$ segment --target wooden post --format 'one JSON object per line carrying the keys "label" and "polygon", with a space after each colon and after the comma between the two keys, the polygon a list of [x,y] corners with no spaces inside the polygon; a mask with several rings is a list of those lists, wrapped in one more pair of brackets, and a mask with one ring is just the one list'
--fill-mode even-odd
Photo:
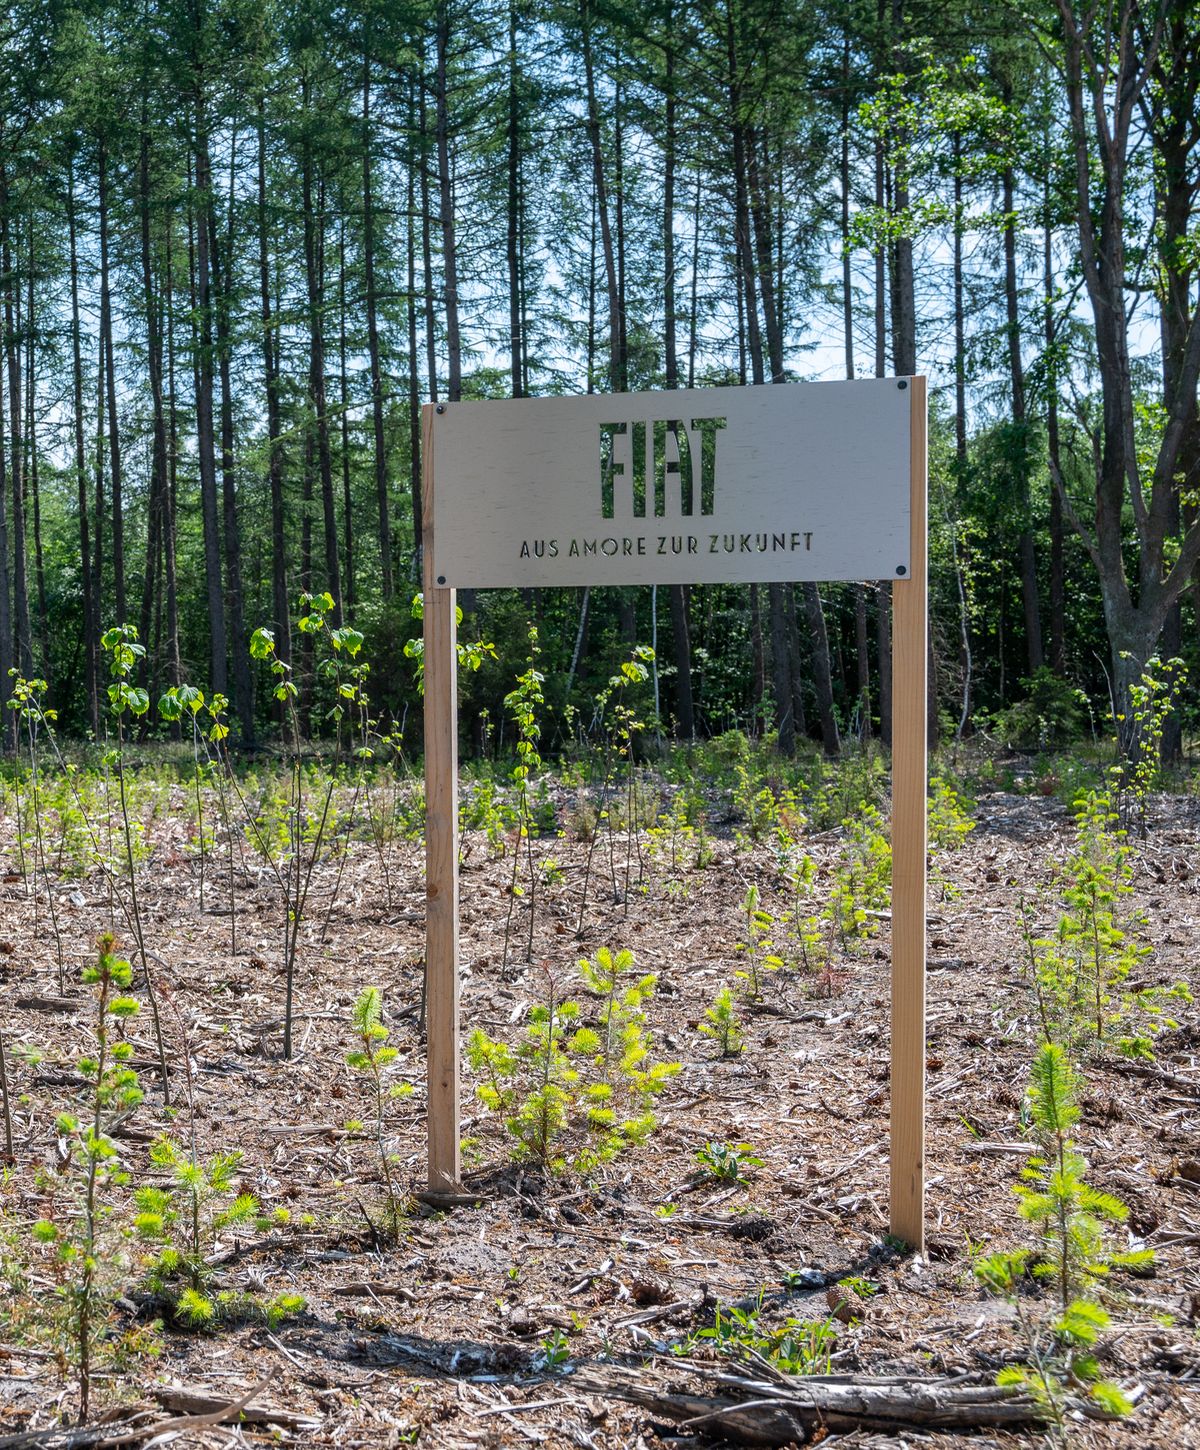
{"label": "wooden post", "polygon": [[425,769],[426,791],[426,995],[428,1183],[433,1194],[460,1192],[459,1076],[458,815],[457,733],[457,619],[456,590],[445,587],[431,574],[436,523],[436,476],[433,440],[434,405],[425,405],[422,418],[424,571],[423,586]]}
{"label": "wooden post", "polygon": [[926,380],[922,376],[907,379],[911,399],[910,484],[911,510],[910,565],[907,575],[893,582],[892,833],[893,858],[891,1035],[890,1218],[892,1234],[918,1253],[924,1250],[925,1020],[927,836],[926,821],[927,771],[927,506]]}

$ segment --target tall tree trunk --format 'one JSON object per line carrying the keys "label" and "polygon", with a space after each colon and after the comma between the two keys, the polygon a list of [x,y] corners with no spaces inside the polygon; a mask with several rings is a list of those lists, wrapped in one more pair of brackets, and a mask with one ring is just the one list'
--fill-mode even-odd
{"label": "tall tree trunk", "polygon": [[36,331],[34,281],[35,273],[34,217],[31,210],[28,216],[27,249],[28,259],[26,317],[26,420],[25,435],[27,443],[29,494],[32,503],[35,562],[35,577],[38,605],[38,668],[47,681],[51,681],[51,664],[48,608],[42,535],[37,432]]}
{"label": "tall tree trunk", "polygon": [[506,253],[508,290],[511,397],[518,398],[524,394],[524,354],[521,253],[521,191],[522,185],[521,118],[518,60],[518,18],[515,0],[509,0],[508,12],[507,167]]}
{"label": "tall tree trunk", "polygon": [[109,453],[109,478],[112,524],[112,554],[116,610],[119,622],[127,622],[127,603],[125,569],[122,461],[118,416],[111,292],[109,221],[110,206],[107,141],[102,135],[99,142],[98,157],[98,189],[101,293],[100,332],[101,347],[104,361]]}
{"label": "tall tree trunk", "polygon": [[[169,677],[174,682],[182,679],[180,649],[176,560],[176,538],[178,435],[175,376],[175,356],[173,290],[173,250],[174,216],[167,214],[164,231],[164,309],[166,321],[166,391],[168,466],[167,487],[164,504],[163,549],[166,605],[166,639],[165,650]],[[180,731],[177,723],[172,732]]]}
{"label": "tall tree trunk", "polygon": [[[94,608],[94,590],[88,516],[88,490],[85,435],[82,348],[80,316],[77,226],[74,184],[74,149],[67,157],[67,203],[71,304],[72,379],[74,451],[80,548],[84,664],[87,718],[94,737],[99,734],[99,709],[97,688],[98,638]],[[7,680],[5,663],[0,659],[0,671]],[[0,564],[8,557],[4,549]],[[0,638],[6,632],[0,623]]]}
{"label": "tall tree trunk", "polygon": [[[1052,205],[1050,192],[1052,168],[1046,166],[1043,197],[1044,218],[1043,231],[1044,339],[1047,352],[1046,414],[1047,450],[1052,478],[1062,476],[1058,402],[1058,373],[1054,361],[1056,330],[1054,314],[1055,279],[1054,275]],[[1050,491],[1049,531],[1050,537],[1049,620],[1050,663],[1057,676],[1065,676],[1067,665],[1065,638],[1065,562],[1064,553],[1065,531],[1062,504],[1057,488],[1052,485]]]}
{"label": "tall tree trunk", "polygon": [[750,584],[749,589],[750,608],[752,665],[750,706],[751,716],[749,732],[754,739],[762,735],[762,716],[765,693],[765,657],[759,584]]}
{"label": "tall tree trunk", "polygon": [[832,757],[840,753],[840,740],[834,706],[833,680],[828,636],[824,613],[816,583],[807,582],[802,587],[810,634],[816,692],[823,747],[826,754]]}
{"label": "tall tree trunk", "polygon": [[437,339],[432,254],[432,225],[433,219],[429,183],[429,137],[427,107],[427,87],[424,66],[425,54],[423,44],[420,51],[421,68],[418,115],[419,124],[421,217],[422,221],[422,264],[426,361],[429,384],[428,399],[436,403],[439,396],[436,343]]}
{"label": "tall tree trunk", "polygon": [[309,334],[309,398],[313,416],[321,489],[325,562],[326,586],[334,602],[331,616],[334,627],[342,626],[342,596],[337,524],[334,496],[325,371],[324,322],[325,290],[324,263],[325,233],[324,177],[316,178],[312,146],[311,81],[306,69],[302,77],[302,107],[306,125],[302,148],[302,194],[304,213],[304,239],[306,294]]}
{"label": "tall tree trunk", "polygon": [[277,324],[273,314],[270,246],[272,234],[267,207],[265,121],[265,98],[260,92],[257,103],[257,176],[258,254],[262,332],[263,367],[267,417],[268,469],[271,509],[272,598],[276,653],[283,662],[290,663],[292,657],[286,559],[286,520],[281,449],[279,354]]}
{"label": "tall tree trunk", "polygon": [[622,374],[622,309],[604,163],[599,104],[597,98],[591,24],[591,0],[579,0],[585,83],[587,130],[591,153],[594,207],[599,227],[607,294],[609,342],[609,388],[614,391],[624,391],[625,383]]}
{"label": "tall tree trunk", "polygon": [[215,201],[211,199],[208,222],[212,248],[213,291],[216,314],[216,339],[221,389],[221,471],[227,617],[232,655],[233,697],[243,743],[249,745],[254,739],[253,677],[246,630],[236,476],[230,319],[233,303],[233,261],[236,134],[230,140],[229,210],[222,258]]}
{"label": "tall tree trunk", "polygon": [[1016,256],[1015,181],[1013,168],[1010,164],[1004,170],[1002,183],[1004,216],[1005,293],[1012,418],[1011,455],[1013,494],[1020,515],[1019,552],[1022,594],[1029,670],[1031,675],[1044,663],[1035,545],[1032,525],[1029,477],[1031,462],[1021,343]]}
{"label": "tall tree trunk", "polygon": [[146,561],[140,617],[141,634],[147,648],[147,684],[152,690],[163,661],[151,653],[149,643],[154,603],[163,551],[168,487],[167,445],[163,382],[163,347],[161,311],[154,276],[151,221],[151,164],[148,104],[144,84],[139,132],[138,199],[142,285],[145,315],[147,370],[150,386],[152,418],[152,438]]}
{"label": "tall tree trunk", "polygon": [[[386,604],[394,591],[387,448],[384,419],[384,391],[380,354],[375,263],[376,239],[372,166],[373,144],[371,122],[372,8],[366,7],[362,81],[362,168],[364,273],[368,352],[371,385],[375,483],[378,515],[378,535],[381,564],[381,593]],[[409,308],[411,313],[412,301],[410,288]]]}
{"label": "tall tree trunk", "polygon": [[345,209],[343,205],[339,222],[339,366],[340,422],[340,456],[342,480],[343,510],[345,605],[347,619],[352,625],[355,618],[356,598],[349,420],[349,391],[347,367],[347,324],[345,230]]}
{"label": "tall tree trunk", "polygon": [[228,695],[228,652],[216,475],[216,447],[214,425],[214,356],[211,240],[210,231],[212,180],[209,147],[207,104],[201,79],[198,75],[194,94],[195,122],[195,188],[189,224],[194,277],[194,361],[197,455],[204,543],[206,588],[209,618],[211,690]]}
{"label": "tall tree trunk", "polygon": [[20,280],[14,266],[7,167],[0,161],[0,260],[4,281],[4,362],[7,369],[11,457],[9,463],[12,497],[13,588],[16,659],[22,674],[29,678],[33,673],[31,625],[28,600],[28,575],[26,551],[25,490],[25,457],[23,435],[22,381],[22,329]]}
{"label": "tall tree trunk", "polygon": [[[667,39],[664,62],[665,122],[663,218],[664,322],[665,383],[669,391],[679,387],[676,327],[675,189],[676,177],[677,109],[675,77],[675,53],[671,39],[674,19],[672,6],[669,2],[663,25]],[[683,585],[675,584],[668,588],[674,658],[676,669],[675,683],[676,713],[680,735],[690,740],[695,734],[691,652],[686,592]],[[676,421],[668,426],[679,427]]]}
{"label": "tall tree trunk", "polygon": [[449,0],[436,0],[436,84],[435,91],[440,233],[441,237],[447,357],[447,395],[450,402],[461,399],[461,343],[460,334],[456,227],[449,144],[448,54],[450,31]]}
{"label": "tall tree trunk", "polygon": [[407,170],[407,223],[406,236],[408,371],[408,410],[412,516],[416,578],[421,578],[423,540],[420,390],[418,357],[416,271],[415,261],[416,243],[415,233],[416,225],[414,185],[414,164],[411,158]]}

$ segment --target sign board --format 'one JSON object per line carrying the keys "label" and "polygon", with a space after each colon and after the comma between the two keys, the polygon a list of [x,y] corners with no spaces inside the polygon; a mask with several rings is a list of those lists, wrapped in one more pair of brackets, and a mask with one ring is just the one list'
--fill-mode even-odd
{"label": "sign board", "polygon": [[892,579],[892,908],[890,1198],[892,1233],[917,1250],[924,1244],[924,1165],[927,619],[926,539],[926,383],[918,378],[553,399],[427,405],[423,412],[425,766],[426,785],[426,991],[429,1199],[445,1204],[468,1200],[460,1183],[460,1105],[456,587],[480,587],[858,579]]}
{"label": "sign board", "polygon": [[909,467],[911,410],[907,379],[880,380],[437,404],[433,424],[438,473],[438,521],[432,561],[435,582],[444,587],[500,587],[888,579],[905,577],[910,567]]}

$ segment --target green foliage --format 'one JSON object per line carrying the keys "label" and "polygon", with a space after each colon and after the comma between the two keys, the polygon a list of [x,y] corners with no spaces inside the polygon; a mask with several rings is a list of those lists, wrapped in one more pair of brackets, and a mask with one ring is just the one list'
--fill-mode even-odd
{"label": "green foliage", "polygon": [[741,1359],[759,1357],[784,1375],[812,1375],[829,1373],[832,1354],[837,1342],[837,1326],[832,1316],[819,1321],[802,1321],[790,1316],[782,1326],[770,1329],[762,1325],[759,1311],[734,1306],[716,1307],[712,1326],[690,1332],[681,1349],[691,1355],[701,1348],[710,1348],[725,1356]]}
{"label": "green foliage", "polygon": [[1147,661],[1139,680],[1129,687],[1126,713],[1118,714],[1116,723],[1123,746],[1123,759],[1111,772],[1116,811],[1122,825],[1127,830],[1135,826],[1143,839],[1147,833],[1147,809],[1150,793],[1161,785],[1161,747],[1167,720],[1176,708],[1180,692],[1187,680],[1187,671],[1182,659],[1174,658],[1164,662],[1155,656]]}
{"label": "green foliage", "polygon": [[927,806],[927,826],[929,845],[933,850],[955,850],[962,845],[967,835],[976,828],[969,814],[969,805],[960,796],[951,782],[940,776],[932,775],[929,781],[929,794]]}
{"label": "green foliage", "polygon": [[594,961],[580,961],[584,988],[601,999],[595,1025],[585,1021],[578,1001],[562,1001],[556,977],[546,971],[547,999],[532,1009],[523,1035],[513,1045],[494,1039],[477,1027],[467,1042],[467,1062],[480,1078],[475,1093],[489,1110],[502,1116],[519,1154],[557,1171],[572,1162],[581,1169],[611,1159],[650,1136],[656,1122],[650,1104],[679,1070],[678,1064],[654,1061],[645,1010],[653,995],[655,977],[635,974],[633,953],[600,948]]}
{"label": "green foliage", "polygon": [[[975,1274],[987,1289],[1008,1299],[1015,1306],[1026,1341],[1027,1362],[1004,1369],[997,1383],[1020,1386],[1031,1393],[1056,1425],[1063,1426],[1068,1392],[1080,1388],[1108,1414],[1128,1414],[1129,1403],[1117,1386],[1102,1380],[1092,1349],[1110,1318],[1094,1297],[1113,1266],[1143,1271],[1153,1260],[1152,1250],[1117,1251],[1109,1242],[1109,1225],[1124,1223],[1129,1211],[1115,1196],[1093,1188],[1085,1182],[1086,1163],[1072,1143],[1071,1132],[1079,1121],[1078,1097],[1083,1083],[1060,1045],[1049,1041],[1041,1046],[1032,1066],[1029,1097],[1031,1127],[1040,1151],[1024,1168],[1017,1189],[1020,1217],[1036,1230],[1035,1246],[1011,1252],[997,1252],[976,1262]],[[1032,1320],[1021,1295],[1021,1282],[1027,1273],[1050,1286],[1059,1307],[1044,1323]]]}
{"label": "green foliage", "polygon": [[1078,738],[1086,715],[1087,700],[1083,692],[1058,676],[1050,667],[1043,665],[1021,683],[1026,695],[997,716],[996,729],[1002,741],[1011,747],[1046,749],[1067,744]]}
{"label": "green foliage", "polygon": [[219,1152],[204,1162],[197,1157],[194,1146],[186,1146],[171,1137],[162,1136],[151,1146],[150,1159],[161,1181],[140,1186],[134,1192],[134,1228],[143,1239],[156,1246],[157,1252],[148,1269],[149,1286],[166,1301],[172,1316],[191,1329],[209,1328],[218,1316],[218,1308],[204,1292],[213,1272],[207,1261],[217,1236],[227,1228],[253,1221],[258,1213],[257,1199],[240,1188],[241,1153]]}
{"label": "green foliage", "polygon": [[722,987],[705,1013],[705,1020],[698,1025],[698,1031],[716,1042],[723,1058],[735,1057],[743,1051],[744,1044],[740,1022],[734,1002],[732,993],[728,987]]}
{"label": "green foliage", "polygon": [[382,1021],[383,1004],[380,990],[368,985],[357,999],[352,1010],[351,1023],[358,1045],[346,1055],[347,1066],[365,1077],[370,1095],[373,1118],[373,1135],[386,1194],[383,1222],[384,1231],[394,1237],[399,1233],[405,1206],[396,1187],[392,1156],[387,1149],[385,1137],[385,1105],[388,1100],[406,1096],[412,1092],[410,1084],[385,1084],[385,1071],[397,1060],[397,1050],[386,1045],[389,1033]]}
{"label": "green foliage", "polygon": [[75,1367],[79,1383],[79,1420],[88,1419],[93,1378],[127,1260],[120,1223],[120,1191],[130,1181],[111,1127],[139,1104],[143,1095],[131,1062],[134,1047],[123,1038],[125,1025],[138,1014],[139,1003],[127,993],[132,981],[131,963],[117,955],[115,938],[107,934],[98,938],[96,959],[83,970],[83,982],[94,989],[93,1053],[78,1059],[77,1070],[85,1085],[83,1105],[79,1113],[61,1112],[56,1123],[66,1162],[58,1178],[54,1217],[39,1221],[33,1230],[36,1242],[52,1251],[56,1262],[56,1285],[60,1312],[50,1327],[61,1340],[64,1358]]}
{"label": "green foliage", "polygon": [[[1127,1056],[1152,1056],[1152,1037],[1163,1027],[1175,1024],[1163,1009],[1170,1000],[1191,1000],[1187,987],[1127,989],[1130,972],[1151,950],[1135,935],[1141,918],[1120,908],[1132,889],[1130,852],[1107,795],[1089,793],[1076,802],[1076,845],[1060,872],[1061,909],[1053,936],[1035,936],[1026,910],[1022,924],[1031,984],[1035,992],[1043,1035],[1074,1053],[1111,1044]],[[1134,1017],[1136,1030],[1119,1036],[1118,1026],[1126,1017]]]}
{"label": "green foliage", "polygon": [[826,910],[844,946],[873,934],[878,930],[878,920],[869,913],[886,910],[890,906],[892,873],[891,845],[878,810],[864,800],[856,813],[842,821],[845,833]]}
{"label": "green foliage", "polygon": [[743,990],[749,1001],[754,1002],[761,1000],[765,974],[780,969],[784,964],[768,935],[776,925],[773,916],[760,906],[758,887],[752,884],[748,889],[742,906],[746,922],[746,940],[737,944],[736,950],[741,953],[745,966],[735,971],[735,977],[744,984]]}
{"label": "green foliage", "polygon": [[695,1152],[695,1159],[705,1174],[720,1182],[733,1183],[745,1186],[749,1183],[752,1169],[763,1166],[764,1160],[758,1157],[749,1143],[741,1142],[734,1144],[716,1141],[710,1141]]}

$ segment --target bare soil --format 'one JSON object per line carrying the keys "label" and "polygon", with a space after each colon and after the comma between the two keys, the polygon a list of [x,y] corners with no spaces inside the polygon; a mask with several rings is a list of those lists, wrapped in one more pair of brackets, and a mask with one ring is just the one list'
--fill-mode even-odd
{"label": "bare soil", "polygon": [[[771,975],[762,1007],[745,1012],[746,1052],[726,1062],[695,1028],[719,987],[733,980],[747,883],[758,881],[765,905],[782,909],[771,850],[714,836],[715,859],[668,895],[662,864],[623,902],[613,902],[606,867],[594,876],[584,937],[575,939],[585,844],[569,838],[536,844],[564,870],[538,897],[533,963],[523,960],[527,899],[516,905],[516,942],[503,968],[511,858],[498,858],[479,833],[467,839],[462,877],[463,1023],[512,1039],[544,990],[543,963],[569,978],[577,956],[627,945],[659,984],[649,1017],[658,1053],[683,1065],[658,1104],[658,1128],[648,1142],[583,1177],[516,1165],[502,1127],[464,1088],[467,1185],[478,1201],[443,1212],[417,1202],[395,1245],[370,1230],[383,1192],[373,1144],[343,1125],[371,1115],[360,1078],[346,1067],[349,1008],[364,984],[379,985],[409,1096],[388,1107],[388,1135],[407,1189],[423,1186],[424,1083],[419,1021],[424,892],[420,846],[394,846],[390,905],[371,846],[353,844],[322,936],[339,862],[319,868],[299,969],[297,1053],[281,1060],[280,903],[266,876],[238,878],[237,951],[230,955],[228,910],[200,912],[183,793],[149,826],[150,859],[141,875],[147,932],[173,1005],[165,1020],[176,1069],[191,1050],[201,1151],[241,1150],[243,1187],[288,1222],[221,1235],[218,1283],[252,1292],[303,1294],[306,1311],[274,1329],[253,1323],[202,1334],[163,1328],[155,1356],[106,1369],[97,1391],[104,1406],[172,1405],[164,1387],[187,1386],[230,1401],[263,1384],[256,1401],[290,1412],[292,1423],[183,1430],[176,1444],[231,1444],[654,1447],[698,1443],[701,1437],[618,1399],[575,1388],[577,1378],[609,1361],[645,1366],[646,1380],[706,1389],[702,1347],[678,1363],[669,1352],[730,1304],[756,1309],[763,1326],[830,1317],[827,1288],[850,1274],[877,1284],[857,1325],[839,1325],[832,1369],[845,1374],[979,1374],[988,1379],[1021,1352],[1008,1308],[982,1293],[971,1272],[971,1252],[1029,1242],[1012,1189],[1026,1154],[1021,1108],[1034,1037],[1017,920],[1018,899],[1034,897],[1069,851],[1071,819],[1053,798],[981,795],[965,846],[937,861],[955,893],[931,901],[928,1036],[928,1256],[913,1259],[887,1243],[888,927],[821,981],[791,970]],[[1093,1181],[1130,1205],[1129,1233],[1158,1252],[1152,1278],[1114,1276],[1101,1365],[1138,1400],[1129,1422],[1075,1426],[1079,1446],[1199,1446],[1200,1012],[1185,1005],[1151,1067],[1107,1057],[1090,1066],[1079,1139]],[[89,999],[78,985],[59,998],[53,941],[18,876],[4,882],[0,971],[19,1153],[0,1194],[7,1255],[43,1207],[35,1169],[54,1166],[55,1116],[74,1101],[74,1061],[89,1048]],[[1135,843],[1136,893],[1154,951],[1139,970],[1146,984],[1185,981],[1200,994],[1197,803],[1164,797],[1147,840]],[[0,1435],[51,1426],[73,1411],[74,1392],[51,1351],[0,1335]],[[99,878],[63,885],[58,901],[72,985],[109,915]],[[145,1176],[148,1142],[169,1124],[157,1089],[147,1013],[133,1030],[147,1099],[123,1127],[121,1143],[135,1181]],[[750,1143],[763,1163],[745,1187],[701,1179],[694,1154],[709,1141]],[[1038,1434],[900,1437],[863,1431],[826,1437],[825,1444],[970,1446],[1040,1444]],[[545,1343],[561,1330],[570,1358],[557,1374],[538,1369]],[[117,1322],[127,1332],[146,1312],[132,1283]],[[826,863],[838,845],[830,832],[808,848]]]}

